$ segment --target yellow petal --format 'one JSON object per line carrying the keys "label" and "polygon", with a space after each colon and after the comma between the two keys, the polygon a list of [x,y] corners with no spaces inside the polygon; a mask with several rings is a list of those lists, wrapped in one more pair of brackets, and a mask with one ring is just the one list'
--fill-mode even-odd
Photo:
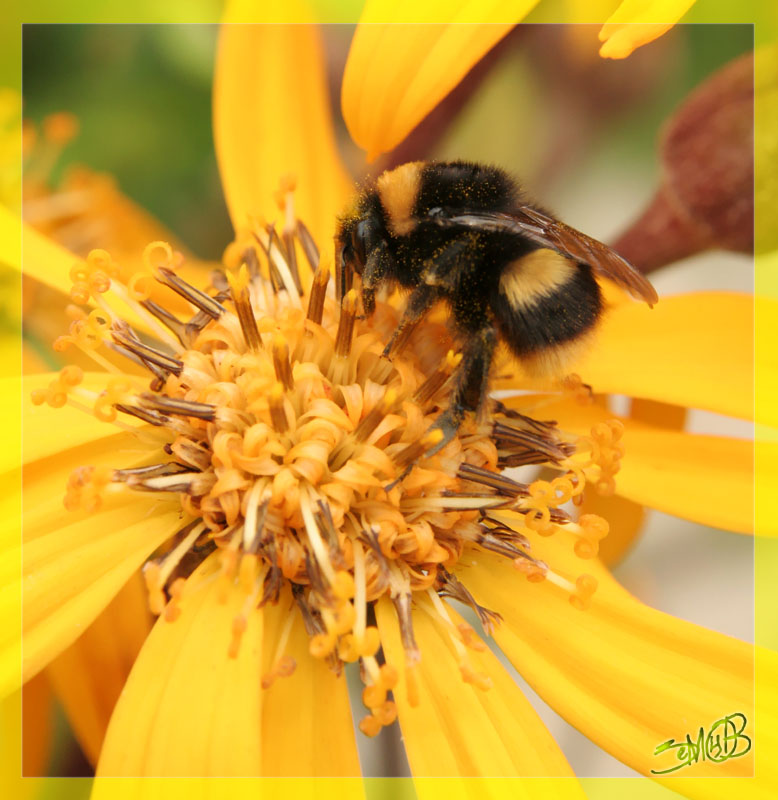
{"label": "yellow petal", "polygon": [[189,577],[181,601],[181,614],[173,623],[160,616],[141,650],[112,717],[96,772],[101,776],[242,776],[259,775],[261,767],[262,692],[259,679],[262,667],[262,613],[251,613],[236,658],[228,657],[234,617],[241,612],[245,597],[239,590],[228,591],[226,603],[219,600],[223,588],[218,578],[219,559],[210,558]]}
{"label": "yellow petal", "polygon": [[[20,272],[24,272],[47,286],[68,294],[72,285],[69,276],[69,269],[81,259],[49,239],[27,224],[23,224],[19,217],[0,204],[0,262]],[[22,240],[24,251],[24,271],[22,260]]]}
{"label": "yellow petal", "polygon": [[421,4],[408,1],[369,0],[364,9],[351,46],[343,78],[341,102],[344,119],[354,141],[367,152],[369,161],[400,143],[410,132],[462,79],[476,63],[536,5],[537,0],[493,0],[486,4],[470,0],[459,0]]}
{"label": "yellow petal", "polygon": [[[354,188],[339,161],[329,104],[322,48],[318,30],[313,25],[255,25],[225,24],[220,31],[214,86],[214,133],[216,149],[227,204],[235,230],[246,228],[249,214],[274,219],[280,214],[274,199],[281,177],[293,173],[297,180],[295,203],[297,215],[312,231],[322,249],[330,247],[336,218]],[[226,22],[251,18],[252,4],[247,0],[236,0],[230,4],[225,18]],[[309,18],[305,3],[296,0],[283,6],[287,21]]]}
{"label": "yellow petal", "polygon": [[301,615],[286,590],[277,605],[267,606],[264,610],[265,625],[263,674],[267,674],[272,667],[281,633],[289,615],[294,616],[288,644],[281,653],[291,656],[297,663],[291,676],[278,678],[263,694],[262,725],[262,773],[267,776],[295,777],[314,776],[344,777],[361,775],[345,677],[334,675],[324,661],[312,657],[309,652],[309,637],[305,630]]}
{"label": "yellow petal", "polygon": [[[153,550],[181,525],[178,503],[140,496],[108,499],[94,515],[66,511],[62,505],[63,489],[72,470],[84,464],[107,465],[114,464],[119,451],[138,452],[138,442],[132,434],[120,434],[28,464],[24,474],[24,560],[23,564],[24,642],[23,670],[26,678],[35,674],[79,636]],[[21,556],[18,529],[12,523],[19,498],[5,496],[0,500],[2,518],[12,522],[0,532],[0,613],[5,620],[19,606]],[[0,687],[9,688],[18,677],[21,643],[18,629],[5,627],[0,645]]]}
{"label": "yellow petal", "polygon": [[[753,739],[753,652],[750,645],[691,624],[649,608],[625,592],[597,560],[586,562],[585,571],[597,579],[599,586],[587,611],[578,610],[569,603],[565,592],[547,582],[530,584],[505,560],[478,553],[478,569],[467,569],[467,584],[480,604],[500,611],[506,619],[494,636],[517,670],[556,711],[606,751],[643,774],[666,768],[675,761],[670,752],[662,758],[653,756],[656,746],[671,738],[684,739],[687,733],[695,737],[701,725],[707,730],[719,718],[739,711],[749,720],[744,733]],[[581,573],[583,565],[572,554],[572,535],[562,532],[533,543],[533,553],[564,575]],[[747,776],[753,772],[753,751],[719,764],[704,760],[683,770],[683,776]],[[775,708],[759,725],[775,724]]]}
{"label": "yellow petal", "polygon": [[[46,404],[34,406],[29,398],[34,389],[46,389],[59,373],[42,373],[21,378],[17,375],[0,379],[0,411],[6,419],[18,417],[21,402],[24,431],[22,454],[23,464],[52,456],[63,450],[75,448],[103,438],[115,435],[119,429],[111,424],[98,421],[94,416],[68,405],[58,408],[53,408]],[[81,386],[90,391],[99,392],[105,389],[109,376],[104,373],[87,373]],[[0,458],[0,474],[19,467],[19,456],[9,448],[3,448]],[[126,414],[121,422],[135,428],[143,426]],[[62,431],[62,436],[52,433]],[[56,490],[64,489],[64,484]]]}
{"label": "yellow petal", "polygon": [[[621,419],[625,429],[622,441],[626,452],[616,477],[616,493],[641,504],[707,525],[741,533],[753,533],[754,442],[747,440],[705,435],[689,434],[645,425],[629,419]],[[585,406],[572,402],[562,402],[542,407],[544,417],[558,420],[561,430],[586,436],[595,424],[615,417],[594,405]],[[778,443],[761,442],[757,445],[764,456],[758,462],[760,470],[758,480],[770,486],[778,477]],[[774,519],[762,518],[762,526],[754,532],[760,535],[778,535],[778,526]],[[508,405],[521,405],[527,401],[509,400]]]}
{"label": "yellow petal", "polygon": [[25,678],[34,675],[75,640],[82,631],[112,599],[153,550],[180,527],[179,511],[151,515],[153,503],[134,500],[119,507],[94,514],[87,519],[69,523],[24,545],[24,595],[23,668]]}
{"label": "yellow petal", "polygon": [[365,794],[363,780],[358,778],[246,778],[227,776],[211,778],[111,778],[97,777],[94,781],[90,800],[258,800],[262,798],[288,798],[292,800],[364,800]]}
{"label": "yellow petal", "polygon": [[[753,344],[754,312],[774,322],[778,317],[778,302],[743,294],[705,292],[662,298],[652,310],[642,303],[629,303],[613,309],[607,314],[593,346],[584,359],[573,368],[597,392],[625,394],[692,408],[700,408],[745,419],[754,419],[754,348]],[[762,404],[763,416],[757,420],[769,424],[778,424],[778,359],[772,349],[760,352],[756,368],[764,378],[766,396]]]}
{"label": "yellow petal", "polygon": [[694,0],[624,0],[601,29],[599,38],[603,43],[599,54],[605,58],[621,59],[630,55],[635,49],[656,39],[672,27],[694,5]]}
{"label": "yellow petal", "polygon": [[[490,651],[466,653],[472,668],[489,676],[494,684],[490,690],[483,690],[464,682],[449,638],[421,608],[431,608],[428,602],[418,601],[413,618],[415,636],[422,655],[421,661],[413,670],[419,701],[415,708],[409,702],[404,666],[405,658],[394,608],[389,601],[383,600],[376,605],[376,614],[387,661],[398,669],[400,682],[394,694],[407,755],[414,776],[482,777],[487,776],[573,776],[570,767],[551,736],[515,683]],[[463,621],[452,610],[451,616],[455,625]],[[584,796],[578,788],[571,796]]]}
{"label": "yellow petal", "polygon": [[49,664],[44,674],[48,677],[69,720],[74,734],[90,763],[96,765],[111,714],[126,681],[131,667],[151,627],[146,590],[140,572],[136,572],[105,609],[74,643]]}

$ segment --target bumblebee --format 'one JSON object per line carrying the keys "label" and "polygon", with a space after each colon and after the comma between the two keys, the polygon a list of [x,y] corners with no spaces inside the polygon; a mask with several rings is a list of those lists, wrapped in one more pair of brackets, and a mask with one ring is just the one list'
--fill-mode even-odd
{"label": "bumblebee", "polygon": [[383,354],[389,358],[400,349],[417,322],[440,300],[448,303],[453,330],[462,344],[462,359],[454,375],[449,407],[432,426],[443,430],[443,444],[454,436],[467,412],[478,412],[484,405],[495,347],[501,340],[529,374],[563,377],[565,368],[585,344],[603,313],[603,298],[594,274],[605,276],[651,306],[658,298],[653,286],[624,259],[607,246],[562,223],[525,199],[517,182],[499,168],[462,161],[445,162],[410,162],[384,173],[359,196],[352,210],[340,219],[336,236],[336,290],[341,297],[350,287],[355,273],[361,276],[361,298],[366,316],[373,314],[376,290],[391,283],[411,290],[401,319]]}

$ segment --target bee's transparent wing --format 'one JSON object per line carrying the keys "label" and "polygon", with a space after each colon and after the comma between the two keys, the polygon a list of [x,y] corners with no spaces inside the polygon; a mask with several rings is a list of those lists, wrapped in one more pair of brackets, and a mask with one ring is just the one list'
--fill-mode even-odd
{"label": "bee's transparent wing", "polygon": [[659,300],[653,285],[625,259],[608,246],[530,206],[522,206],[515,214],[481,211],[448,213],[443,209],[433,209],[429,214],[429,220],[441,227],[467,227],[481,230],[513,232],[580,262],[586,263],[597,273],[612,280],[631,293],[633,297],[644,301],[651,306]]}

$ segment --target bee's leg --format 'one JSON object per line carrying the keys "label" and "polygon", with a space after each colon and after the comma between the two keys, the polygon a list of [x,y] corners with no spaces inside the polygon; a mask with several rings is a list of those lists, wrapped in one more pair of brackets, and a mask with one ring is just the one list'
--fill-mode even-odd
{"label": "bee's leg", "polygon": [[432,455],[446,445],[456,434],[467,412],[479,412],[484,406],[489,383],[489,375],[492,359],[497,342],[497,332],[491,323],[486,323],[477,331],[468,335],[462,354],[462,360],[454,375],[454,384],[450,398],[449,408],[437,418],[429,430],[440,429],[444,435],[442,440],[432,449],[425,454]]}
{"label": "bee's leg", "polygon": [[375,245],[367,259],[362,274],[361,296],[365,316],[370,317],[375,309],[375,291],[377,286],[389,275],[393,272],[394,261],[385,240],[381,240]]}
{"label": "bee's leg", "polygon": [[397,353],[404,347],[413,331],[415,326],[424,316],[430,308],[441,296],[441,292],[438,287],[422,284],[413,291],[408,300],[399,323],[383,352],[383,356],[388,358]]}

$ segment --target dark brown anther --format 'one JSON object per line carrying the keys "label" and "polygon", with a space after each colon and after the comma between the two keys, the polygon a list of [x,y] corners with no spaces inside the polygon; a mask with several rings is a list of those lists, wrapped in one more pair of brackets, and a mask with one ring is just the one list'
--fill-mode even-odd
{"label": "dark brown anther", "polygon": [[185,324],[184,333],[189,347],[199,334],[213,319],[210,315],[203,311],[199,311]]}
{"label": "dark brown anther", "polygon": [[211,285],[218,293],[229,293],[229,281],[225,272],[220,269],[215,269],[211,271],[209,276]]}
{"label": "dark brown anther", "polygon": [[347,293],[342,302],[339,322],[335,345],[335,355],[342,358],[348,357],[351,351],[352,340],[354,325],[356,317],[357,299],[357,294],[355,290],[352,290]]}
{"label": "dark brown anther", "polygon": [[268,397],[268,402],[271,422],[275,430],[279,433],[285,433],[289,428],[288,420],[284,406],[284,391],[282,382],[276,382],[270,390]]}
{"label": "dark brown anther", "polygon": [[423,406],[429,401],[433,399],[442,388],[448,379],[449,375],[444,371],[439,369],[431,374],[418,389],[414,395],[414,399],[418,404]]}
{"label": "dark brown anther", "polygon": [[294,282],[298,292],[298,295],[302,296],[303,292],[299,271],[296,250],[295,236],[293,231],[284,230],[282,235],[286,253],[288,258],[287,262]]}
{"label": "dark brown anther", "polygon": [[[421,438],[416,441],[411,443],[393,456],[393,460],[399,467],[410,467],[428,450],[435,446],[440,444],[444,437],[443,431],[438,428],[433,428],[425,433]],[[400,480],[399,478],[394,482],[396,483]]]}
{"label": "dark brown anther", "polygon": [[263,248],[268,261],[269,271],[269,275],[274,292],[278,292],[284,288],[284,283],[276,263],[276,257],[274,253],[274,249],[285,258],[282,244],[273,225],[269,225],[265,228],[268,234],[268,244],[267,248]]}
{"label": "dark brown anther", "polygon": [[307,315],[308,319],[320,325],[323,317],[323,312],[327,286],[330,278],[329,270],[320,266],[316,271],[312,282]]}
{"label": "dark brown anther", "polygon": [[530,558],[526,553],[519,549],[519,546],[508,538],[501,538],[485,528],[484,532],[476,539],[476,543],[484,549],[512,559],[518,557]]}
{"label": "dark brown anther", "polygon": [[412,597],[411,593],[402,593],[391,598],[394,605],[400,628],[402,644],[406,655],[406,665],[410,666],[421,661],[421,654],[414,636],[412,617],[411,613]]}
{"label": "dark brown anther", "polygon": [[274,368],[277,380],[282,384],[285,390],[289,391],[294,389],[294,380],[293,378],[289,347],[286,339],[280,334],[276,334],[273,339],[272,348],[272,353]]}
{"label": "dark brown anther", "polygon": [[275,542],[272,537],[260,537],[258,551],[269,564],[269,568],[265,579],[262,597],[259,604],[261,607],[268,603],[277,604],[284,581],[282,572],[278,564]]}
{"label": "dark brown anther", "polygon": [[311,234],[305,225],[301,220],[297,220],[295,233],[298,241],[309,264],[312,271],[317,272],[320,258],[318,248]]}
{"label": "dark brown anther", "polygon": [[499,422],[495,422],[493,427],[492,436],[500,454],[500,466],[516,466],[549,462],[558,463],[574,453],[574,447],[564,442],[553,441],[547,437],[521,429],[515,426]]}
{"label": "dark brown anther", "polygon": [[162,412],[166,414],[199,418],[208,421],[215,421],[217,407],[213,405],[159,395],[145,393],[140,396],[141,403],[144,408]]}
{"label": "dark brown anther", "polygon": [[114,342],[105,342],[107,347],[130,361],[147,370],[153,374],[155,381],[160,381],[164,385],[167,378],[167,373],[158,366],[142,358],[135,353],[125,347]]}
{"label": "dark brown anther", "polygon": [[250,532],[249,544],[244,551],[253,555],[259,553],[262,542],[262,538],[269,505],[269,499],[265,499],[257,508],[256,523],[255,531]]}
{"label": "dark brown anther", "polygon": [[458,477],[464,480],[473,482],[493,488],[501,495],[508,497],[526,496],[528,493],[528,488],[526,484],[519,483],[500,473],[496,473],[467,463],[464,463],[459,466]]}
{"label": "dark brown anther", "polygon": [[217,319],[225,312],[225,308],[213,298],[192,286],[169,269],[160,266],[157,271],[157,280],[170,288],[212,318]]}
{"label": "dark brown anther", "polygon": [[153,301],[149,300],[144,300],[139,304],[159,320],[170,330],[174,333],[184,347],[188,344],[185,339],[185,323],[180,320],[166,309]]}
{"label": "dark brown anther", "polygon": [[170,422],[169,418],[157,412],[135,407],[123,405],[115,405],[116,410],[136,417],[154,426],[165,426]]}
{"label": "dark brown anther", "polygon": [[346,564],[342,552],[338,535],[331,512],[329,505],[321,500],[317,501],[318,510],[313,513],[319,530],[324,534],[324,539],[328,546],[328,551],[332,565],[334,569],[346,569]]}
{"label": "dark brown anther", "polygon": [[503,619],[502,615],[480,605],[460,580],[442,566],[438,566],[438,579],[442,584],[437,593],[441,596],[446,596],[456,600],[470,607],[478,616],[484,631],[488,635],[492,635],[495,629]]}
{"label": "dark brown anther", "polygon": [[246,345],[253,352],[258,352],[263,346],[259,332],[257,327],[256,320],[251,304],[249,291],[247,285],[237,290],[233,290],[231,294]]}
{"label": "dark brown anther", "polygon": [[255,247],[248,247],[243,250],[242,256],[242,260],[246,265],[252,280],[258,278],[260,275],[260,263],[258,254]]}
{"label": "dark brown anther", "polygon": [[[167,372],[179,375],[183,368],[183,362],[143,343],[134,336],[128,325],[125,331],[113,329],[110,334],[116,343],[134,353],[142,360],[156,365]],[[164,380],[165,376],[155,372],[155,377],[160,377]]]}
{"label": "dark brown anther", "polygon": [[177,473],[150,477],[136,476],[130,476],[125,479],[127,486],[137,491],[184,493],[199,496],[207,493],[217,481],[214,473],[206,473],[186,471]]}
{"label": "dark brown anther", "polygon": [[208,447],[193,441],[185,436],[178,436],[174,442],[166,446],[167,451],[178,459],[181,463],[202,471],[208,468],[211,464],[212,453]]}
{"label": "dark brown anther", "polygon": [[115,482],[123,482],[131,478],[148,478],[192,472],[187,467],[175,462],[166,462],[158,464],[142,467],[114,470],[112,480]]}
{"label": "dark brown anther", "polygon": [[379,402],[363,418],[356,427],[353,435],[359,442],[364,442],[396,404],[398,397],[396,390],[389,388]]}

